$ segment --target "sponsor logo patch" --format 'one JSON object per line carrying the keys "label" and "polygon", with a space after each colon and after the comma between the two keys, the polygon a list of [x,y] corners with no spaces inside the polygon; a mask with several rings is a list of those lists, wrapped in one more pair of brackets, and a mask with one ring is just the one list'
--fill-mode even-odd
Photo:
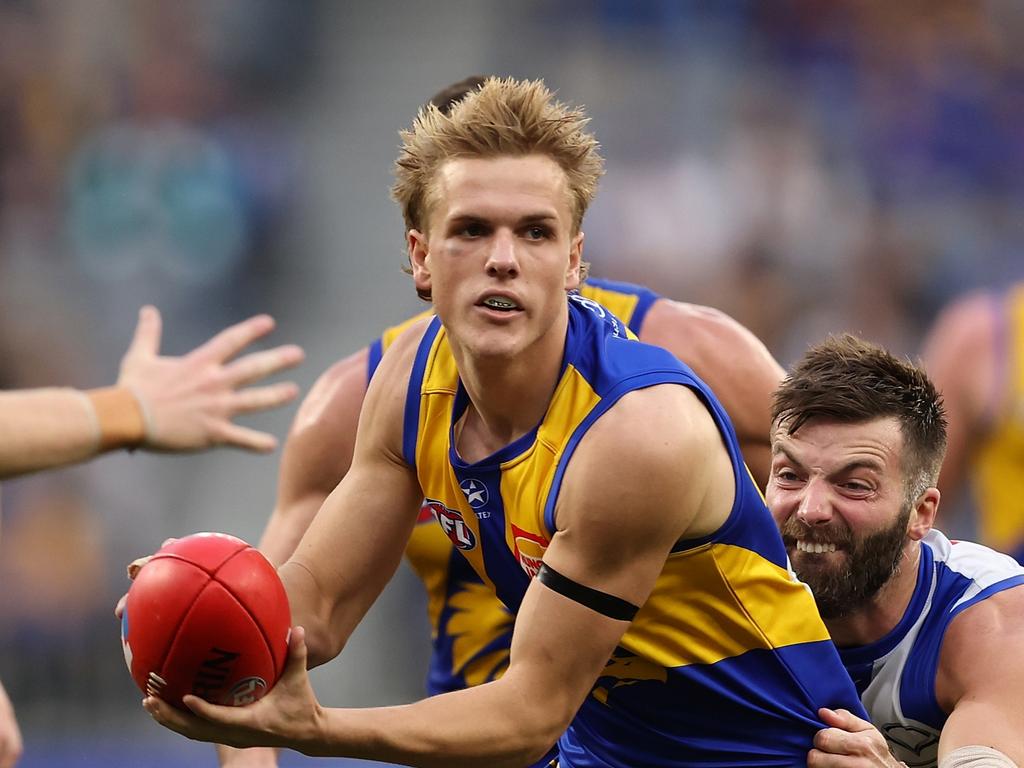
{"label": "sponsor logo patch", "polygon": [[543,556],[550,542],[542,536],[525,531],[514,524],[510,524],[513,537],[514,552],[521,567],[531,578],[536,576],[541,565]]}
{"label": "sponsor logo patch", "polygon": [[450,509],[438,500],[426,499],[420,511],[428,509],[440,525],[442,529],[456,548],[465,551],[476,547],[476,538],[473,532],[466,524],[465,520],[459,511]]}

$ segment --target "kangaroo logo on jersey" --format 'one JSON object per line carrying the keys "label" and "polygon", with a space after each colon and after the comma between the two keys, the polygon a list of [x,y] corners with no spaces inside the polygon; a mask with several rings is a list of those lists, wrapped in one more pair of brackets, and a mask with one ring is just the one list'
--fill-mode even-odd
{"label": "kangaroo logo on jersey", "polygon": [[432,514],[455,547],[461,550],[470,550],[476,547],[476,538],[471,529],[467,526],[463,517],[459,511],[450,509],[441,502],[426,498],[420,511],[428,510]]}
{"label": "kangaroo logo on jersey", "polygon": [[475,510],[480,508],[486,505],[489,498],[488,490],[482,482],[472,478],[468,478],[459,485],[465,495],[470,506]]}
{"label": "kangaroo logo on jersey", "polygon": [[542,536],[525,531],[514,524],[510,524],[513,536],[514,552],[519,563],[528,576],[535,577],[539,571],[543,556],[550,542]]}

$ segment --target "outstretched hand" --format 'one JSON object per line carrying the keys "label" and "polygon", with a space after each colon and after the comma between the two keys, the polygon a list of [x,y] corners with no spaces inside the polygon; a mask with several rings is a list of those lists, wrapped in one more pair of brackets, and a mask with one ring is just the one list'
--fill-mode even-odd
{"label": "outstretched hand", "polygon": [[307,654],[303,627],[293,627],[290,635],[288,660],[281,678],[263,698],[249,705],[234,707],[215,705],[190,694],[182,699],[191,712],[178,710],[155,696],[147,696],[143,701],[143,707],[158,723],[190,739],[238,747],[266,746],[291,748],[308,753],[315,745],[322,726],[323,712],[310,683],[307,670]]}
{"label": "outstretched hand", "polygon": [[828,727],[819,731],[814,738],[814,748],[808,753],[807,768],[868,768],[872,767],[895,768],[906,768],[905,764],[895,759],[891,753],[882,734],[870,723],[844,709],[835,710],[823,708],[817,712]]}
{"label": "outstretched hand", "polygon": [[236,415],[269,409],[285,404],[296,397],[299,388],[293,383],[279,383],[255,387],[246,387],[269,376],[298,365],[305,358],[302,349],[294,345],[284,345],[234,358],[247,347],[273,330],[275,321],[268,315],[258,315],[227,328],[197,348],[180,357],[163,357],[159,355],[162,327],[160,314],[153,306],[141,308],[133,340],[121,362],[118,384],[131,390],[139,400],[145,416],[146,432],[143,447],[155,451],[196,451],[220,445],[228,445],[259,452],[273,451],[277,443],[275,436],[235,424],[232,420]]}

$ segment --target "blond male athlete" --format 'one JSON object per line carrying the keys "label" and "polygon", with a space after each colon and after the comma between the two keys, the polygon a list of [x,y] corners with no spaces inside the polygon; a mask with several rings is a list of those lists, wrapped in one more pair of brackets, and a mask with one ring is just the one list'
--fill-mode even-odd
{"label": "blond male athlete", "polygon": [[[558,766],[789,765],[801,762],[821,724],[817,708],[842,706],[864,713],[806,589],[788,572],[783,544],[740,455],[733,429],[712,392],[666,350],[640,343],[602,306],[568,294],[581,282],[584,214],[603,166],[582,111],[565,108],[541,83],[492,79],[445,114],[428,108],[404,135],[394,193],[404,210],[414,283],[433,300],[437,318],[411,328],[393,344],[366,392],[351,469],[317,515],[293,556],[280,569],[296,623],[286,675],[265,698],[250,706],[226,709],[186,696],[190,715],[149,696],[143,706],[158,722],[189,737],[239,746],[282,746],[313,754],[360,757],[423,766],[521,766],[539,758],[558,741]],[[493,682],[393,708],[327,710],[316,701],[305,668],[338,655],[350,633],[393,573],[423,505],[516,617],[508,670]],[[468,481],[482,483],[489,501],[474,506]]]}
{"label": "blond male athlete", "polygon": [[[579,288],[580,295],[601,304],[624,322],[642,341],[663,347],[689,366],[717,395],[735,427],[742,453],[759,486],[764,488],[770,463],[769,422],[771,395],[784,372],[755,335],[720,311],[707,307],[669,300],[641,286],[590,277]],[[322,504],[350,468],[359,413],[368,385],[385,351],[407,327],[433,314],[430,310],[385,331],[373,344],[335,363],[319,377],[300,407],[283,448],[276,503],[259,546],[273,563],[282,564],[289,558]],[[425,510],[419,517],[405,552],[409,563],[427,590],[432,646],[426,689],[431,695],[492,681],[507,668],[513,617]],[[449,86],[429,101],[445,112],[464,95],[482,85],[484,78],[472,77]],[[269,755],[239,755],[223,750],[224,765],[275,765]]]}

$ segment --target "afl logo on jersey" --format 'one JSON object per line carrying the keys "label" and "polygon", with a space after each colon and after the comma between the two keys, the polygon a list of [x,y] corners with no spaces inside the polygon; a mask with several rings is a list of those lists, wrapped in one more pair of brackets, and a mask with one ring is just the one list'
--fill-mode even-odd
{"label": "afl logo on jersey", "polygon": [[466,497],[469,504],[474,510],[482,507],[486,505],[489,497],[488,491],[485,485],[476,479],[468,478],[460,483],[460,487]]}
{"label": "afl logo on jersey", "polygon": [[442,502],[426,498],[421,509],[421,516],[426,509],[432,514],[455,547],[461,550],[470,550],[476,547],[476,538],[472,530],[467,526],[460,511],[448,509]]}

